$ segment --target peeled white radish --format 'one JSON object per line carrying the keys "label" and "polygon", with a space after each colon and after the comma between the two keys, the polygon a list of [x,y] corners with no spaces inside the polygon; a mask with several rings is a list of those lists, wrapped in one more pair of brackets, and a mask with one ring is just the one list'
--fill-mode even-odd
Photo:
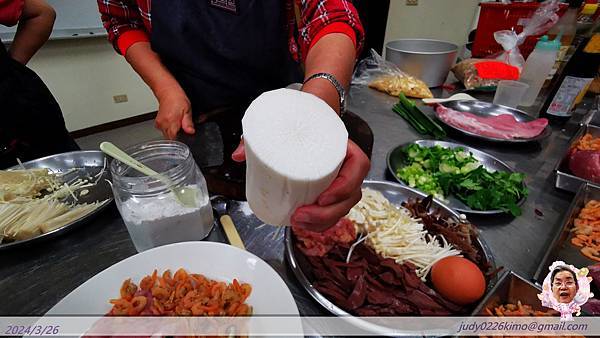
{"label": "peeled white radish", "polygon": [[291,216],[297,207],[314,203],[320,194],[330,185],[337,175],[346,154],[348,134],[343,123],[334,110],[319,98],[311,94],[289,89],[279,89],[264,93],[251,103],[242,120],[246,157],[246,195],[250,208],[261,221],[267,224],[289,226]]}

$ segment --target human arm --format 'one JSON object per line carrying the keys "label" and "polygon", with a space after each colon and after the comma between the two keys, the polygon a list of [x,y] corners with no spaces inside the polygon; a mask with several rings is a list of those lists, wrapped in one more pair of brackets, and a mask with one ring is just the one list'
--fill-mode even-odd
{"label": "human arm", "polygon": [[[319,197],[315,204],[298,208],[292,217],[292,224],[316,231],[322,231],[334,224],[350,210],[361,199],[361,188],[362,182],[368,172],[370,165],[368,158],[356,144],[349,140],[346,157],[337,178]],[[324,36],[310,49],[306,59],[306,79],[313,74],[323,72],[333,75],[345,89],[349,86],[355,59],[355,47],[351,39],[343,33],[333,33]],[[302,90],[313,94],[319,97],[329,104],[336,112],[340,112],[340,99],[337,90],[327,79],[316,78],[309,81],[303,86]]]}
{"label": "human arm", "polygon": [[[305,80],[316,73],[328,73],[334,76],[344,88],[348,88],[350,81],[357,53],[362,47],[364,40],[364,31],[356,10],[351,1],[345,0],[311,1],[302,1],[292,0],[296,14],[296,23],[298,27],[298,48],[305,65]],[[339,112],[339,94],[327,79],[316,78],[305,83],[302,90],[312,93],[326,101],[335,111]]]}
{"label": "human arm", "polygon": [[[305,79],[318,72],[328,73],[334,76],[341,85],[347,88],[350,82],[357,51],[361,44],[363,31],[354,9],[347,1],[343,0],[325,1],[325,6],[316,6],[316,1],[307,1],[302,16],[300,50],[305,52]],[[319,196],[315,204],[299,207],[292,216],[291,223],[295,226],[303,227],[313,231],[322,231],[333,225],[351,209],[361,199],[361,185],[370,168],[370,163],[368,158],[356,144],[349,140],[346,157],[338,175],[331,185]],[[305,84],[302,90],[313,94],[319,97],[329,104],[338,113],[340,100],[336,88],[326,79],[312,79]],[[243,142],[232,155],[233,159],[237,161],[245,160]],[[330,17],[334,21],[323,24],[321,17]],[[332,29],[334,23],[338,28]],[[324,10],[328,11],[325,16]]]}
{"label": "human arm", "polygon": [[[355,60],[356,51],[353,41],[346,35],[342,33],[333,33],[324,36],[309,50],[305,64],[305,80],[315,73],[327,73],[333,75],[344,88],[348,88],[350,81]],[[327,79],[319,78],[314,78],[305,83],[302,90],[313,94],[321,98],[333,108],[336,112],[340,112],[340,97],[335,87]]]}
{"label": "human arm", "polygon": [[52,30],[56,16],[54,9],[44,0],[25,0],[15,36],[9,50],[11,57],[22,64],[26,64],[32,57],[43,45],[48,39]]}
{"label": "human arm", "polygon": [[[333,75],[346,90],[349,86],[357,53],[361,48],[364,37],[364,32],[356,11],[350,2],[346,0],[331,0],[325,2],[325,6],[317,6],[315,1],[307,1],[302,14],[304,25],[299,29],[306,34],[299,34],[309,38],[301,42],[301,50],[307,50],[305,61],[305,79],[316,73],[327,73]],[[298,208],[293,215],[291,221],[294,226],[299,226],[315,231],[322,231],[334,224],[350,210],[361,199],[361,185],[370,168],[370,161],[364,152],[352,141],[348,140],[347,154],[338,175],[331,185],[318,197],[316,203]],[[319,97],[329,104],[336,112],[340,112],[340,99],[337,90],[327,79],[315,78],[305,83],[302,90],[313,94]],[[330,18],[330,22],[323,23],[322,16]]]}
{"label": "human arm", "polygon": [[139,7],[135,0],[98,0],[98,6],[104,26],[107,30],[109,39],[118,53],[122,54],[153,92],[159,102],[159,108],[155,123],[157,128],[161,130],[165,138],[174,139],[181,127],[186,133],[194,133],[190,102],[182,88],[162,62],[159,57],[150,47],[148,30],[150,26],[144,25],[143,15],[149,15],[149,8]]}
{"label": "human arm", "polygon": [[192,117],[191,104],[184,91],[170,72],[162,63],[159,57],[151,48],[149,42],[137,42],[127,49],[125,57],[132,67],[141,77],[144,81],[151,89],[158,100],[159,104],[159,109],[155,121],[156,128],[162,131],[164,137],[168,139],[174,139],[181,128],[187,133],[192,135],[195,131]]}

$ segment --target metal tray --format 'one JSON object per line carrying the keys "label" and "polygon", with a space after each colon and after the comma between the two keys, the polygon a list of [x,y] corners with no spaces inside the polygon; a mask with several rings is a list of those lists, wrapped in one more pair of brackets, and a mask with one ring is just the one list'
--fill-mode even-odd
{"label": "metal tray", "polygon": [[[485,169],[492,171],[504,171],[512,173],[516,172],[508,165],[497,158],[489,154],[468,146],[456,143],[443,141],[427,140],[419,140],[407,143],[396,147],[389,152],[387,156],[387,163],[388,169],[398,182],[405,184],[396,174],[397,169],[404,166],[404,155],[402,149],[411,144],[417,144],[424,147],[432,147],[438,145],[447,148],[454,148],[461,147],[472,154],[482,164]],[[486,210],[484,211],[472,209],[452,195],[446,197],[447,202],[443,202],[449,207],[462,213],[485,215],[502,214],[506,211],[500,210]],[[526,198],[524,197],[516,204],[522,205]]]}
{"label": "metal tray", "polygon": [[[537,119],[520,110],[487,102],[476,100],[465,100],[463,101],[453,101],[441,103],[444,106],[458,111],[471,113],[483,117],[497,116],[505,114],[512,115],[518,122],[529,122]],[[447,123],[443,120],[435,113],[436,118],[443,124],[449,128],[455,131],[468,136],[488,141],[500,143],[521,143],[538,142],[550,136],[552,132],[550,126],[546,126],[542,133],[532,138],[524,138],[504,139],[480,135],[472,132],[452,125]]]}
{"label": "metal tray", "polygon": [[583,125],[587,124],[596,126],[600,126],[600,95],[597,95],[595,98],[591,108],[588,112],[584,115],[580,124]]}
{"label": "metal tray", "polygon": [[[30,245],[36,242],[50,239],[65,233],[70,230],[85,223],[104,209],[113,202],[113,197],[110,185],[106,181],[110,176],[107,162],[105,162],[105,155],[100,151],[77,151],[54,155],[23,163],[23,166],[28,169],[37,168],[46,168],[55,173],[64,173],[74,168],[78,169],[64,176],[66,182],[76,178],[94,177],[106,166],[105,170],[97,185],[93,187],[87,188],[90,192],[84,196],[78,197],[80,202],[85,202],[90,203],[98,201],[107,200],[106,202],[93,211],[72,222],[54,230],[29,239],[18,241],[4,243],[0,243],[0,250]],[[16,166],[9,169],[20,169],[20,166]],[[70,202],[71,197],[67,198]]]}
{"label": "metal tray", "polygon": [[[328,311],[334,315],[344,317],[356,326],[370,332],[390,332],[381,327],[357,317],[353,316],[337,306],[313,287],[309,277],[304,272],[307,268],[308,263],[305,258],[297,249],[295,244],[295,240],[290,227],[286,227],[285,234],[285,255],[297,279],[310,296]],[[370,188],[381,192],[392,204],[399,205],[410,198],[425,198],[427,195],[416,190],[393,182],[371,181],[365,181],[362,188]],[[492,252],[483,239],[479,235],[477,243],[486,260],[490,266],[490,272],[496,269],[495,261]],[[438,201],[434,200],[433,208],[440,209],[446,216],[458,219],[460,215]],[[492,289],[493,285],[497,282],[497,278],[492,278],[487,288],[488,291]],[[405,332],[409,335],[413,332]]]}
{"label": "metal tray", "polygon": [[573,137],[565,154],[558,162],[554,170],[556,174],[556,178],[555,187],[564,190],[569,191],[574,193],[578,191],[580,187],[587,183],[600,188],[600,185],[591,181],[573,175],[569,169],[568,162],[568,155],[569,151],[577,141],[578,141],[589,132],[594,137],[600,137],[600,127],[589,125],[583,125]]}
{"label": "metal tray", "polygon": [[531,305],[534,310],[545,311],[549,310],[543,307],[537,296],[541,292],[541,288],[526,280],[517,274],[511,271],[506,271],[492,289],[487,294],[476,309],[472,313],[473,316],[489,316],[484,310],[488,308],[493,311],[494,308],[507,303],[516,304],[519,300],[523,304]]}
{"label": "metal tray", "polygon": [[561,227],[552,242],[544,256],[539,267],[534,275],[533,280],[537,283],[541,285],[544,279],[549,272],[548,267],[555,261],[560,260],[580,268],[599,263],[582,255],[579,248],[571,244],[570,241],[573,236],[572,230],[574,221],[577,217],[585,204],[591,200],[600,200],[600,188],[589,184],[584,184],[577,193],[562,221]]}

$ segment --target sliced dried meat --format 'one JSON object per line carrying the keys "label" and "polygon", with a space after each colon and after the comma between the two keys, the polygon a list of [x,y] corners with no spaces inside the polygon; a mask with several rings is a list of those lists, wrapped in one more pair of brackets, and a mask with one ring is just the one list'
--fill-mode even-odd
{"label": "sliced dried meat", "polygon": [[411,303],[415,305],[421,315],[437,314],[442,315],[448,315],[452,313],[452,312],[446,309],[436,302],[433,298],[419,290],[413,290],[408,296]]}
{"label": "sliced dried meat", "polygon": [[396,315],[396,314],[392,308],[385,306],[367,305],[365,306],[360,308],[355,311],[357,315],[362,316],[392,316]]}
{"label": "sliced dried meat", "polygon": [[[364,245],[360,245],[355,248],[353,255],[355,257],[362,257],[367,261],[369,265],[369,269],[378,269],[380,260],[382,259],[375,251],[371,249]],[[374,272],[378,272],[377,270]]]}
{"label": "sliced dried meat", "polygon": [[455,313],[459,313],[463,311],[465,309],[464,308],[449,301],[440,296],[436,291],[430,288],[425,284],[421,284],[419,287],[419,290],[427,295],[434,300],[443,307]]}
{"label": "sliced dried meat", "polygon": [[484,136],[501,139],[528,139],[533,138],[541,134],[548,124],[548,120],[544,118],[540,118],[529,122],[518,122],[513,115],[507,114],[485,117],[480,116],[467,112],[457,111],[438,104],[435,109],[437,117],[446,123],[454,127],[480,136]]}
{"label": "sliced dried meat", "polygon": [[355,313],[359,316],[364,316],[362,317],[371,316],[379,316],[380,307],[368,306],[366,306],[355,310]]}
{"label": "sliced dried meat", "polygon": [[401,302],[396,299],[394,299],[394,301],[391,306],[392,309],[396,315],[409,314],[414,313],[414,309],[409,305]]}
{"label": "sliced dried meat", "polygon": [[367,294],[367,289],[365,280],[364,275],[360,275],[357,279],[352,292],[348,298],[348,304],[349,308],[353,310],[363,305],[365,301]]}
{"label": "sliced dried meat", "polygon": [[324,258],[324,263],[327,268],[331,273],[331,275],[335,280],[337,282],[342,286],[345,288],[351,288],[353,284],[353,281],[347,279],[346,275],[342,268],[333,264],[331,259]]}
{"label": "sliced dried meat", "polygon": [[367,294],[367,300],[370,304],[381,305],[390,305],[394,302],[394,298],[389,295],[388,293],[378,290],[370,290]]}
{"label": "sliced dried meat", "polygon": [[424,285],[419,277],[417,276],[416,271],[416,266],[409,262],[404,263],[406,264],[402,264],[402,269],[404,272],[404,281],[407,288],[418,288],[422,285]]}
{"label": "sliced dried meat", "polygon": [[441,235],[451,244],[456,248],[459,249],[464,256],[474,262],[484,271],[489,270],[490,266],[478,248],[473,244],[477,242],[477,232],[475,226],[467,222],[452,222],[442,216],[439,210],[431,210],[432,200],[430,196],[420,201],[415,199],[408,200],[401,205],[409,210],[414,217],[421,219],[427,232],[433,235]]}
{"label": "sliced dried meat", "polygon": [[340,307],[344,309],[349,309],[350,307],[347,302],[347,295],[344,294],[342,290],[326,286],[319,284],[315,285],[315,287],[319,292],[323,294],[330,299],[336,304]]}
{"label": "sliced dried meat", "polygon": [[345,290],[350,286],[353,284],[349,283],[340,283],[339,279],[340,279],[338,276],[333,273],[327,268],[323,268],[322,270],[315,270],[318,274],[317,279],[318,281],[322,281],[327,284],[335,284],[336,288],[340,289],[341,290]]}
{"label": "sliced dried meat", "polygon": [[388,271],[389,272],[385,272],[379,275],[379,278],[384,282],[391,285],[403,286],[404,284],[403,282],[396,277],[396,274]]}
{"label": "sliced dried meat", "polygon": [[361,276],[364,275],[366,268],[360,267],[349,267],[346,271],[346,277],[348,280],[353,282],[358,280],[357,279]]}
{"label": "sliced dried meat", "polygon": [[456,313],[464,313],[462,308],[443,299],[434,291],[424,284],[416,274],[414,265],[410,263],[398,264],[393,259],[385,259],[375,253],[372,249],[362,243],[357,246],[352,255],[350,262],[345,262],[349,249],[348,245],[338,245],[323,257],[312,257],[308,261],[312,269],[311,274],[316,278],[312,283],[316,289],[341,308],[350,313],[363,316],[388,316],[412,314],[445,315]]}
{"label": "sliced dried meat", "polygon": [[[389,258],[385,259],[364,243],[357,245],[347,263],[349,249],[353,241],[344,241],[333,244],[322,257],[314,256],[308,257],[307,275],[311,276],[311,282],[315,288],[332,302],[349,313],[362,316],[434,315],[467,314],[469,309],[453,303],[445,299],[426,284],[417,275],[415,266],[408,262],[400,264]],[[402,205],[416,218],[421,218],[428,232],[433,235],[442,235],[455,247],[461,250],[465,256],[475,262],[484,271],[489,268],[479,248],[474,246],[477,241],[477,233],[471,224],[454,222],[443,217],[440,210],[431,210],[432,198],[421,200],[410,200]],[[343,223],[337,230],[347,228]]]}
{"label": "sliced dried meat", "polygon": [[366,276],[367,281],[368,280],[370,288],[371,287],[373,287],[373,289],[384,290],[386,290],[386,287],[382,284],[375,278],[368,274]]}

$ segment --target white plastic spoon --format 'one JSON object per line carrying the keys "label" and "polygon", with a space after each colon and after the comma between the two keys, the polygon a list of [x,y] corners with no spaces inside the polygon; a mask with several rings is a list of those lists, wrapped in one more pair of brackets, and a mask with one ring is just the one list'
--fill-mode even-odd
{"label": "white plastic spoon", "polygon": [[172,191],[179,203],[186,207],[192,208],[196,208],[196,199],[197,191],[193,188],[183,187],[177,188],[170,179],[165,176],[160,174],[136,160],[110,142],[103,142],[99,145],[101,150],[108,155],[120,161],[145,175],[154,177],[167,186]]}
{"label": "white plastic spoon", "polygon": [[465,93],[458,93],[446,98],[425,98],[421,100],[426,104],[430,104],[447,102],[451,101],[468,100],[475,100],[477,99]]}

